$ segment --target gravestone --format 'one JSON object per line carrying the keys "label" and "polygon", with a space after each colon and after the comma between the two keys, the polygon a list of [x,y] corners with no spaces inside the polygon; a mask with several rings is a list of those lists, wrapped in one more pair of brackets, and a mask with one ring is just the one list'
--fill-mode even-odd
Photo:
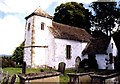
{"label": "gravestone", "polygon": [[60,62],[58,66],[58,72],[61,72],[63,75],[65,71],[65,67],[67,65],[63,62]]}
{"label": "gravestone", "polygon": [[10,84],[16,84],[16,74],[14,74],[11,79]]}
{"label": "gravestone", "polygon": [[0,68],[2,68],[2,57],[0,57]]}
{"label": "gravestone", "polygon": [[78,72],[79,65],[81,61],[80,57],[78,56],[75,61],[75,72]]}
{"label": "gravestone", "polygon": [[26,62],[23,62],[22,69],[22,73],[25,74],[26,72]]}

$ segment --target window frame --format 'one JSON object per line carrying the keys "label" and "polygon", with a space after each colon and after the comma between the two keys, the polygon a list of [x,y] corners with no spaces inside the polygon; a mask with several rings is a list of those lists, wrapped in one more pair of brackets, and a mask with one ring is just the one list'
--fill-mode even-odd
{"label": "window frame", "polygon": [[28,23],[28,31],[30,31],[30,29],[31,23]]}
{"label": "window frame", "polygon": [[112,53],[109,53],[109,62],[111,65],[114,61],[114,57]]}
{"label": "window frame", "polygon": [[44,30],[45,24],[44,22],[41,22],[41,30]]}
{"label": "window frame", "polygon": [[66,59],[71,59],[71,45],[66,45]]}

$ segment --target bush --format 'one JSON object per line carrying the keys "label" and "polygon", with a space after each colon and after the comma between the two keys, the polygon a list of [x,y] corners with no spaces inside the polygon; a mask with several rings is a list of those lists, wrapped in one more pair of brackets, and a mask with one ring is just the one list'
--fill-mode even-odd
{"label": "bush", "polygon": [[9,67],[15,67],[15,64],[13,60],[9,58],[2,58],[2,68]]}
{"label": "bush", "polygon": [[85,59],[81,61],[79,65],[79,68],[83,68],[92,69],[98,69],[98,67],[97,60],[95,59]]}
{"label": "bush", "polygon": [[85,68],[85,65],[88,65],[88,59],[85,59],[81,61],[79,65],[79,68]]}
{"label": "bush", "polygon": [[14,67],[18,68],[22,68],[22,65],[17,65]]}

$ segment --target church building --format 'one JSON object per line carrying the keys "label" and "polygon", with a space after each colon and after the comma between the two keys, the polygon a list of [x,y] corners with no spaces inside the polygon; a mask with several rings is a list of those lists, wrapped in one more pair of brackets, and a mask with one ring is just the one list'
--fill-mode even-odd
{"label": "church building", "polygon": [[[52,16],[51,16],[39,7],[36,10],[25,18],[26,19],[25,32],[25,37],[24,56],[24,60],[26,63],[27,67],[30,67],[35,68],[48,66],[53,68],[58,69],[58,67],[59,63],[63,62],[66,64],[66,68],[70,68],[75,67],[76,64],[79,64],[80,61],[87,58],[88,60],[88,56],[92,54],[97,55],[96,58],[96,59],[98,63],[98,68],[103,69],[105,69],[107,65],[107,61],[105,60],[109,60],[109,59],[108,55],[111,54],[116,53],[113,55],[116,55],[117,51],[117,49],[113,40],[112,38],[112,41],[109,39],[103,48],[97,48],[97,45],[99,45],[99,42],[96,40],[94,40],[90,34],[82,28],[79,28],[63,24],[55,22],[52,20]],[[103,49],[102,51],[98,51],[101,49]],[[111,42],[113,43],[108,43]],[[114,67],[113,65],[111,66]],[[96,44],[97,42],[98,44]],[[94,48],[93,46],[94,44]],[[111,68],[113,69],[115,68]],[[104,45],[104,42],[103,43]],[[102,63],[104,64],[101,64]]]}

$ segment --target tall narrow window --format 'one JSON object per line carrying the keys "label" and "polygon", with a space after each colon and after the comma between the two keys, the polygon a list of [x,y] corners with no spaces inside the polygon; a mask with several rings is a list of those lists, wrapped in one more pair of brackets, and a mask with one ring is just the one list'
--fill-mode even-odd
{"label": "tall narrow window", "polygon": [[112,47],[113,50],[113,43],[111,43]]}
{"label": "tall narrow window", "polygon": [[66,57],[67,59],[71,59],[71,45],[66,45]]}
{"label": "tall narrow window", "polygon": [[42,22],[41,25],[41,30],[44,30],[44,25],[46,24]]}
{"label": "tall narrow window", "polygon": [[112,64],[114,59],[113,58],[113,54],[111,52],[109,55],[110,60],[109,58],[110,64]]}
{"label": "tall narrow window", "polygon": [[28,23],[28,32],[30,29],[30,25],[32,24]]}

